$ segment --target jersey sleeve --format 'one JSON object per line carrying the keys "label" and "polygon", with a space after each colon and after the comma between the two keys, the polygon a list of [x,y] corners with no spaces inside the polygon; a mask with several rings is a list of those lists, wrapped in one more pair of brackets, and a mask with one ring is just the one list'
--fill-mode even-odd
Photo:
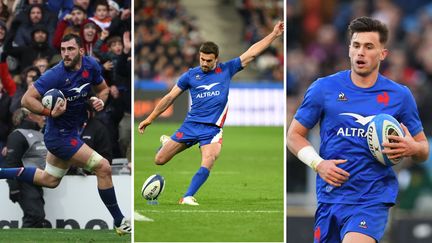
{"label": "jersey sleeve", "polygon": [[235,75],[235,74],[243,69],[242,65],[241,67],[241,62],[240,57],[237,57],[225,63],[226,67],[227,66],[231,77]]}
{"label": "jersey sleeve", "polygon": [[184,91],[185,90],[189,89],[190,85],[189,84],[189,71],[181,75],[177,82],[177,86]]}
{"label": "jersey sleeve", "polygon": [[48,69],[43,75],[38,78],[34,84],[34,86],[41,96],[42,96],[49,90],[57,87],[58,80],[58,76],[53,69]]}
{"label": "jersey sleeve", "polygon": [[402,105],[401,113],[399,119],[399,121],[405,125],[408,129],[410,133],[414,136],[416,135],[423,130],[423,128],[419,115],[416,103],[414,98],[408,87],[404,86],[405,92],[405,99]]}
{"label": "jersey sleeve", "polygon": [[309,87],[305,94],[304,99],[301,105],[298,109],[295,115],[295,119],[299,122],[304,126],[309,129],[313,128],[320,118],[324,107],[324,100],[322,94],[323,94],[321,82],[317,80]]}

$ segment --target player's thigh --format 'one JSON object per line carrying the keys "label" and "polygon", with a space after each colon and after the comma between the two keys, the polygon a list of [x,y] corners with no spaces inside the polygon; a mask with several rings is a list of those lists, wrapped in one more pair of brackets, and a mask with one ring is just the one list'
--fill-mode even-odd
{"label": "player's thigh", "polygon": [[[75,166],[82,168],[84,168],[88,167],[88,163],[90,163],[89,159],[90,161],[91,156],[93,156],[94,150],[87,145],[88,144],[83,144],[78,151],[74,154],[70,160],[70,163]],[[97,167],[97,164],[100,163],[101,160],[105,158],[99,156],[98,161],[95,161],[96,164],[91,167]]]}
{"label": "player's thigh", "polygon": [[344,224],[342,228],[340,237],[342,238],[344,243],[369,242],[373,242],[380,241],[383,237],[388,219],[390,205],[379,203],[377,204],[354,205],[346,206],[348,211],[347,217],[344,221]]}
{"label": "player's thigh", "polygon": [[342,243],[376,243],[376,240],[370,236],[357,232],[348,232],[344,237]]}
{"label": "player's thigh", "polygon": [[162,160],[169,160],[178,153],[179,153],[186,149],[187,147],[188,146],[184,143],[180,143],[175,141],[170,138],[161,148],[158,152],[156,156],[156,158],[160,158]]}

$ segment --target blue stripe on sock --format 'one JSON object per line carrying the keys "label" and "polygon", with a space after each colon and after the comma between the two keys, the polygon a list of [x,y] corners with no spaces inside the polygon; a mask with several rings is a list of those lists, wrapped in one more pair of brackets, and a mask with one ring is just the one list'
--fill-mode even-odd
{"label": "blue stripe on sock", "polygon": [[28,183],[33,184],[33,181],[35,173],[37,168],[33,167],[29,167],[25,168],[23,167],[19,167],[17,168],[1,168],[0,171],[0,179],[10,179],[27,182]]}
{"label": "blue stripe on sock", "polygon": [[205,167],[200,167],[199,169],[193,177],[191,182],[187,191],[184,195],[184,197],[191,196],[195,195],[195,194],[204,183],[207,179],[209,175],[210,171]]}

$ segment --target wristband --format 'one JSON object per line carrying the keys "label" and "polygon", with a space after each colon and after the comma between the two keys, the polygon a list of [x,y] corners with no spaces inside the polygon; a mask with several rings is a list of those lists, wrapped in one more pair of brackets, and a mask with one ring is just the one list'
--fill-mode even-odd
{"label": "wristband", "polygon": [[46,116],[51,117],[51,110],[48,110],[50,109],[43,107],[45,108],[41,111],[41,115],[42,115]]}
{"label": "wristband", "polygon": [[321,157],[319,155],[312,146],[308,145],[299,150],[297,154],[298,159],[310,167],[315,171],[317,171],[317,167],[324,159]]}

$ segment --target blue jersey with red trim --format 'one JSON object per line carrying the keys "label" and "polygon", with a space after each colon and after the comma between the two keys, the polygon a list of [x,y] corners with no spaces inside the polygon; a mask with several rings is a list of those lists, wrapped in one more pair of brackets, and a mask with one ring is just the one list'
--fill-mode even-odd
{"label": "blue jersey with red trim", "polygon": [[307,91],[303,101],[295,116],[296,120],[309,129],[313,128],[320,121],[320,135],[321,139],[320,150],[321,157],[325,159],[347,159],[347,162],[337,166],[350,173],[349,179],[340,187],[333,187],[326,183],[318,174],[316,188],[319,203],[340,203],[351,204],[376,203],[395,203],[398,190],[398,183],[393,168],[385,166],[375,160],[369,150],[366,138],[366,131],[369,123],[374,116],[381,113],[390,114],[407,127],[413,137],[423,130],[415,101],[409,89],[379,74],[376,84],[369,88],[360,88],[351,81],[351,71],[347,70],[319,79],[312,84]]}
{"label": "blue jersey with red trim", "polygon": [[228,110],[228,104],[229,87],[231,79],[238,71],[242,70],[241,62],[239,57],[238,57],[224,63],[218,63],[213,71],[203,72],[200,67],[193,68],[183,74],[178,80],[177,85],[180,89],[185,90],[189,89],[192,102],[191,108],[184,121],[190,121],[202,123],[214,124],[220,127],[223,126]]}
{"label": "blue jersey with red trim", "polygon": [[86,105],[89,94],[91,90],[91,86],[100,84],[104,80],[101,74],[101,68],[94,58],[85,55],[82,59],[82,64],[80,70],[76,71],[72,71],[65,68],[63,61],[62,61],[52,68],[46,71],[33,85],[42,97],[46,91],[54,88],[59,89],[64,95],[67,101],[66,111],[60,116],[56,118],[48,117],[46,127],[46,134],[54,130],[60,131],[62,133],[76,132],[77,130],[87,118]]}

